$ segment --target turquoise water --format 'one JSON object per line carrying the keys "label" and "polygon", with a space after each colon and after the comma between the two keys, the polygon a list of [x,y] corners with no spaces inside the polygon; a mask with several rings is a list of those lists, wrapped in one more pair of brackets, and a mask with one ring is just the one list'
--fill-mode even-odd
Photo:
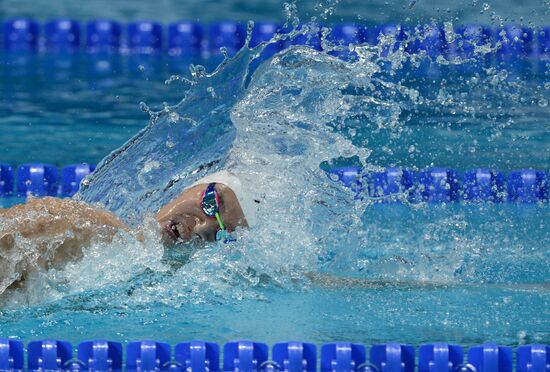
{"label": "turquoise water", "polygon": [[[478,167],[491,167],[505,171],[525,168],[550,169],[550,134],[548,127],[548,79],[541,77],[507,81],[500,76],[501,71],[495,70],[488,74],[459,75],[442,66],[442,77],[421,80],[423,92],[428,97],[438,92],[448,94],[455,99],[433,109],[428,103],[401,108],[399,120],[407,126],[379,126],[359,117],[351,118],[340,126],[342,131],[351,131],[351,137],[358,146],[366,146],[372,151],[370,162],[380,166],[448,166],[463,170]],[[37,57],[24,69],[22,78],[5,69],[2,75],[0,110],[3,130],[0,138],[3,144],[1,162],[13,164],[42,162],[60,165],[84,162],[96,164],[107,154],[121,145],[147,122],[149,116],[139,109],[139,102],[146,102],[152,109],[161,110],[163,101],[173,105],[180,101],[184,87],[177,83],[168,85],[164,82],[174,74],[186,72],[186,64],[178,65],[179,71],[169,64],[170,60],[166,57],[157,64],[161,67],[138,71],[136,62],[122,56],[119,70],[106,75],[91,74],[85,63],[77,64],[78,68],[67,73],[68,79],[57,79],[43,70],[45,57]],[[413,69],[409,69],[414,75],[403,77],[403,85],[417,87],[419,83]],[[492,79],[498,79],[498,95],[493,87],[485,84]],[[91,57],[83,53],[80,57],[84,62]],[[442,81],[446,89],[441,90]],[[504,111],[503,107],[514,107]]]}
{"label": "turquoise water", "polygon": [[[123,233],[111,245],[94,244],[86,251],[83,261],[69,264],[64,270],[39,273],[30,278],[28,288],[3,295],[0,313],[1,335],[26,339],[61,338],[75,342],[97,337],[126,341],[147,338],[173,342],[195,338],[222,342],[240,337],[270,342],[291,339],[314,341],[351,340],[368,344],[392,340],[417,344],[429,341],[450,341],[468,345],[490,340],[509,345],[550,342],[548,268],[550,234],[548,205],[382,205],[354,200],[351,192],[328,179],[318,165],[323,161],[359,162],[371,169],[393,165],[419,167],[442,165],[462,169],[480,166],[509,170],[527,167],[550,168],[548,81],[494,68],[478,74],[460,73],[439,63],[443,78],[418,79],[414,67],[388,69],[387,62],[410,60],[408,55],[379,56],[377,48],[359,48],[360,61],[352,64],[303,47],[287,50],[246,79],[248,64],[254,53],[244,49],[215,74],[194,74],[192,87],[182,84],[164,84],[171,71],[127,71],[116,76],[96,78],[81,72],[68,80],[42,73],[39,78],[6,78],[1,109],[6,127],[1,142],[9,144],[1,160],[18,163],[35,160],[60,164],[84,161],[97,162],[139,131],[138,135],[103,162],[80,196],[86,201],[102,203],[132,225],[145,224],[146,238],[144,244]],[[202,175],[217,168],[230,168],[266,195],[259,225],[239,232],[234,245],[213,244],[163,249],[150,216],[157,208]],[[489,21],[491,11],[479,15],[484,5],[473,2],[443,10],[420,3],[410,11],[442,18]],[[160,111],[165,100],[169,104],[163,112],[152,113],[152,122],[144,129],[149,116],[138,109],[139,101],[146,101],[153,110]],[[536,23],[535,10],[548,11],[537,2],[523,16]],[[395,19],[409,11],[399,5],[392,8]],[[237,18],[249,17],[251,11],[243,10]]]}
{"label": "turquoise water", "polygon": [[[461,0],[407,1],[401,2],[381,0],[317,1],[304,0],[296,2],[300,19],[308,19],[312,16],[319,16],[324,9],[334,10],[326,13],[331,21],[354,21],[358,19],[374,23],[426,23],[436,19],[453,20],[468,23],[491,23],[496,25],[501,21],[508,23],[532,23],[536,25],[547,25],[549,12],[547,0],[529,0],[518,1],[512,0],[493,1]],[[284,20],[283,2],[275,0],[242,2],[237,0],[226,0],[222,2],[210,1],[192,1],[164,0],[157,2],[151,2],[123,0],[113,3],[107,0],[92,0],[82,4],[77,4],[70,0],[60,0],[52,4],[45,0],[28,1],[7,0],[0,3],[0,18],[25,15],[40,19],[71,16],[77,19],[110,18],[122,21],[141,19],[152,19],[164,22],[169,22],[181,19],[194,19],[206,22],[222,18],[246,21],[251,19],[258,20]]]}

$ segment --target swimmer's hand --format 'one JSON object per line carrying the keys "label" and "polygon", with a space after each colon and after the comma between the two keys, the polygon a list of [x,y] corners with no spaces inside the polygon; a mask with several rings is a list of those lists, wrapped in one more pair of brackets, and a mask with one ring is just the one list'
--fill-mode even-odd
{"label": "swimmer's hand", "polygon": [[0,209],[0,294],[14,282],[24,280],[28,273],[37,270],[47,270],[51,268],[62,269],[67,263],[80,260],[83,256],[82,249],[94,241],[105,242],[110,242],[117,233],[121,231],[129,232],[129,228],[122,223],[116,216],[109,212],[71,199],[63,199],[46,197],[38,199],[34,198],[29,198],[26,204],[18,205],[8,209]]}

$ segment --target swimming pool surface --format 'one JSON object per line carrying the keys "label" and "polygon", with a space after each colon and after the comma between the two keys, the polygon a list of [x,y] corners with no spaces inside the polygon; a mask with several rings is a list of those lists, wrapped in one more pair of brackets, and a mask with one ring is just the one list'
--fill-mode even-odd
{"label": "swimming pool surface", "polygon": [[[65,339],[74,343],[95,337],[123,341],[157,339],[175,344],[188,338],[222,342],[234,339],[252,339],[270,343],[292,339],[321,343],[342,340],[372,344],[394,340],[415,345],[436,340],[471,345],[490,340],[503,345],[550,344],[549,280],[550,212],[548,202],[529,205],[511,203],[453,204],[377,204],[367,199],[355,201],[353,192],[326,177],[318,166],[324,161],[337,165],[361,165],[372,171],[389,167],[426,168],[443,166],[461,170],[487,167],[505,172],[520,169],[550,170],[550,84],[547,65],[536,59],[527,74],[516,64],[501,66],[436,61],[427,73],[421,56],[385,55],[385,47],[356,49],[363,58],[355,64],[305,48],[295,48],[260,66],[248,85],[234,83],[245,76],[246,51],[216,73],[196,80],[193,89],[181,82],[163,83],[174,74],[186,74],[188,61],[176,63],[165,54],[139,59],[129,53],[113,56],[113,68],[105,73],[94,72],[94,57],[82,51],[72,54],[68,66],[52,53],[29,54],[14,64],[15,55],[2,51],[0,95],[0,163],[18,164],[40,162],[60,166],[82,162],[96,164],[144,128],[151,116],[139,109],[141,100],[158,112],[166,101],[170,110],[141,134],[134,146],[101,169],[82,197],[87,201],[114,205],[131,222],[145,220],[145,244],[121,233],[113,244],[95,244],[88,248],[81,262],[30,276],[28,288],[11,291],[0,298],[0,337]],[[251,179],[272,199],[269,224],[241,232],[235,245],[212,244],[164,249],[158,242],[147,208],[159,201],[145,198],[146,190],[157,190],[175,174],[193,176],[193,169],[212,160],[258,175]],[[432,17],[448,29],[467,23],[505,22],[544,25],[550,6],[540,1],[520,9],[505,2],[467,2],[433,4],[418,2],[387,6],[378,2],[344,2],[336,9],[334,18],[368,23],[429,22]],[[63,1],[38,14],[33,6],[17,1],[0,4],[0,18],[23,15],[49,18],[64,15],[82,19],[109,17],[124,21],[155,15],[162,23],[176,20],[166,9],[180,8],[182,17],[204,13],[204,22],[218,19],[206,10],[216,6],[200,2],[152,4],[121,2],[103,9],[98,0],[78,7]],[[224,2],[229,19],[269,18],[283,6],[272,1],[258,6]],[[135,184],[136,217],[131,217],[132,203],[121,203],[125,182]],[[298,15],[322,13],[314,1],[298,5]],[[110,174],[120,175],[120,182],[108,182]],[[201,60],[211,71],[216,61]],[[186,93],[188,101],[176,106]]]}

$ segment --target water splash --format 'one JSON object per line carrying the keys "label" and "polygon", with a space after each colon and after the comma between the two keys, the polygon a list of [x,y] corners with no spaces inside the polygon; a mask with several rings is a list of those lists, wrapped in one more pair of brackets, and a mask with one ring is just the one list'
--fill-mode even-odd
{"label": "water splash", "polygon": [[[62,270],[39,273],[32,279],[32,292],[14,293],[14,302],[53,300],[83,293],[101,303],[142,305],[156,303],[174,306],[248,298],[263,299],[265,287],[301,290],[310,285],[309,273],[324,273],[366,279],[429,281],[443,283],[486,281],[535,281],[541,278],[540,255],[521,263],[533,268],[531,275],[518,266],[507,272],[517,252],[526,249],[518,240],[536,242],[523,234],[507,233],[510,241],[501,255],[493,243],[512,222],[522,230],[528,222],[543,218],[548,211],[535,211],[533,219],[515,220],[507,210],[482,211],[480,217],[446,206],[436,210],[420,206],[407,212],[378,208],[371,200],[355,201],[351,192],[326,176],[319,164],[336,159],[351,159],[368,170],[377,170],[379,165],[396,165],[394,161],[376,162],[377,152],[384,151],[387,159],[405,159],[400,165],[423,163],[423,155],[432,162],[437,154],[414,141],[412,126],[423,120],[448,120],[435,128],[448,132],[467,118],[484,115],[494,124],[487,129],[497,135],[515,119],[504,108],[529,91],[529,85],[509,78],[509,74],[498,69],[483,70],[454,87],[446,81],[454,76],[451,68],[473,62],[410,52],[395,35],[381,35],[376,45],[340,45],[330,40],[330,28],[321,28],[315,23],[300,28],[293,4],[286,5],[291,32],[275,35],[271,41],[250,49],[247,44],[233,58],[227,58],[210,74],[203,66],[192,66],[189,77],[168,79],[183,81],[189,87],[180,103],[155,112],[142,105],[151,116],[149,125],[122,147],[107,157],[82,187],[79,198],[89,203],[98,203],[117,214],[133,227],[144,224],[160,207],[198,179],[219,169],[228,169],[239,176],[244,184],[261,193],[261,212],[257,227],[237,231],[238,242],[230,245],[208,244],[201,248],[191,247],[165,251],[159,244],[154,223],[144,229],[152,237],[141,244],[127,235],[109,245],[95,244],[85,251],[84,259]],[[323,52],[300,46],[288,48],[264,63],[251,75],[250,65],[269,44],[321,32]],[[414,73],[427,65],[447,72],[433,84],[434,77]],[[546,226],[538,226],[532,236],[547,243]],[[407,36],[410,43],[422,38],[426,29],[416,29]],[[491,45],[476,50],[476,60],[495,50]],[[350,52],[351,59],[336,58],[330,52]],[[460,149],[451,149],[453,157],[464,155]],[[129,294],[113,301],[113,293]],[[406,219],[411,225],[394,223]],[[127,265],[127,257],[132,257],[132,265]]]}

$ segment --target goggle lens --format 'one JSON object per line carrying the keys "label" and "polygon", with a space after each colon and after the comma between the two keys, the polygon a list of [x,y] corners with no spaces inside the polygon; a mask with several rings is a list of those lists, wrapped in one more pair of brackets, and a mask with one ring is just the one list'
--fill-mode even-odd
{"label": "goggle lens", "polygon": [[215,183],[210,183],[207,187],[202,198],[201,205],[202,210],[207,216],[212,217],[216,217],[219,224],[220,228],[216,235],[216,240],[220,240],[226,243],[237,241],[227,231],[224,226],[221,220],[219,213],[219,202],[217,193],[215,189]]}
{"label": "goggle lens", "polygon": [[208,193],[204,195],[201,206],[202,209],[205,214],[210,217],[214,217],[215,215],[219,210],[219,208],[217,200],[215,193],[215,191]]}

